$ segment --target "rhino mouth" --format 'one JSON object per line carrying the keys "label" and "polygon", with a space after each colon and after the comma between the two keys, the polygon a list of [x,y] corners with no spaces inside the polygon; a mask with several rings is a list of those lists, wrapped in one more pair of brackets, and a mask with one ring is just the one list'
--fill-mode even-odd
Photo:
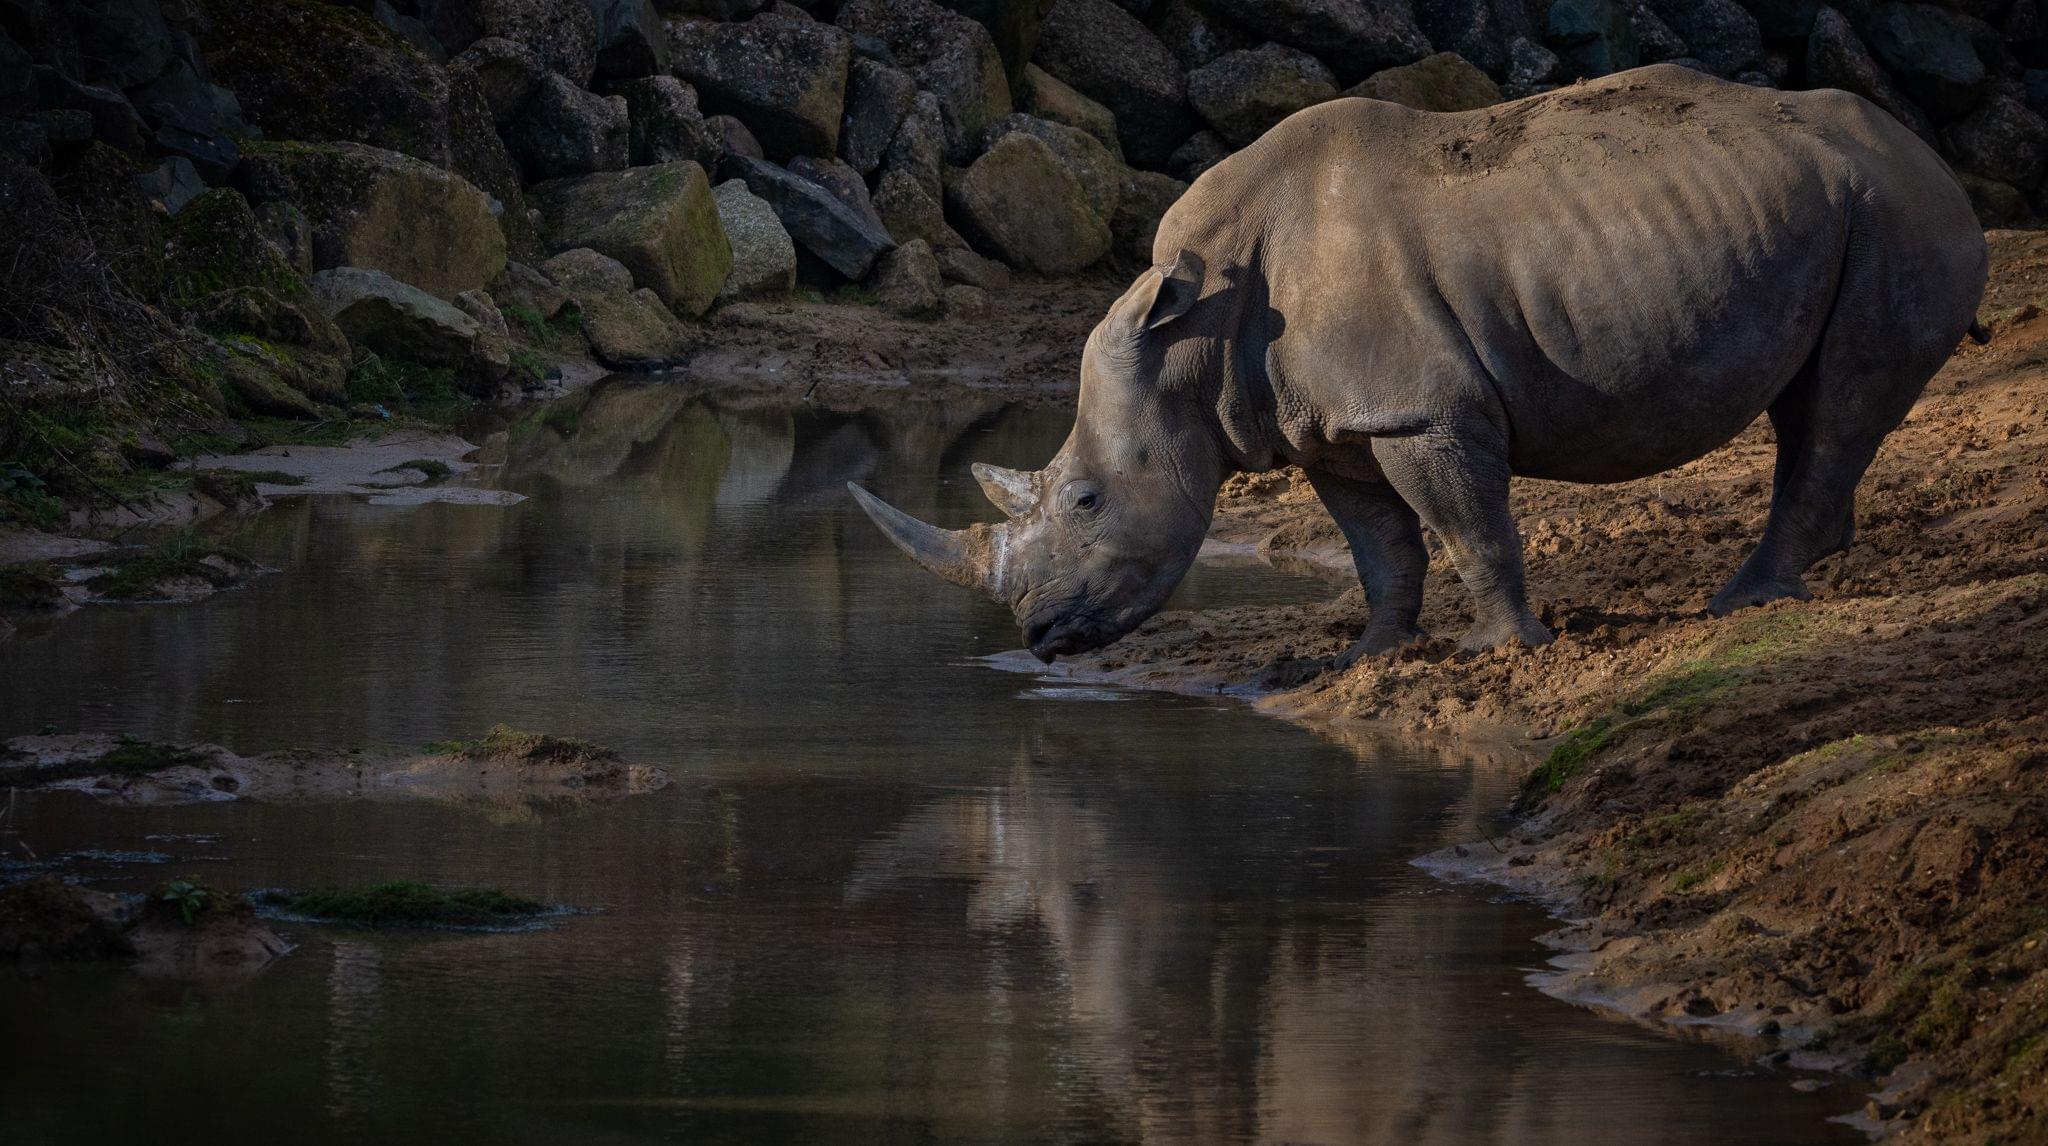
{"label": "rhino mouth", "polygon": [[1035,616],[1027,620],[1022,627],[1022,635],[1027,648],[1042,663],[1050,665],[1061,655],[1069,656],[1093,651],[1114,643],[1126,632],[1099,616],[1086,614],[1055,617]]}

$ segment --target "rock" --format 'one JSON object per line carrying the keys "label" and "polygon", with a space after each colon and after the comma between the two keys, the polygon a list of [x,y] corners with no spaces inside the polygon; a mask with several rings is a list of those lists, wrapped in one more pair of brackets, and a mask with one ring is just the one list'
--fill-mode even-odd
{"label": "rock", "polygon": [[221,387],[231,398],[231,405],[261,416],[316,421],[323,417],[319,406],[282,377],[289,367],[258,345],[238,341],[230,345],[217,343],[211,348]]}
{"label": "rock", "polygon": [[1257,49],[1232,52],[1187,75],[1188,102],[1221,137],[1237,146],[1247,145],[1294,111],[1337,97],[1334,74],[1310,55],[1282,45],[1269,43]]}
{"label": "rock", "polygon": [[46,875],[0,886],[0,959],[80,961],[121,958],[133,952],[123,933],[122,905],[116,897],[67,884],[56,877]]}
{"label": "rock", "polygon": [[989,138],[991,144],[1008,134],[1019,132],[1033,136],[1048,146],[1082,187],[1092,210],[1106,223],[1115,212],[1126,168],[1101,142],[1080,129],[1018,113],[1006,117],[990,128]]}
{"label": "rock", "polygon": [[978,317],[986,314],[991,306],[988,293],[982,288],[967,284],[947,285],[942,292],[942,302],[946,316],[965,318]]}
{"label": "rock", "polygon": [[474,76],[498,127],[502,129],[514,123],[538,86],[543,70],[535,53],[525,45],[500,37],[487,37],[475,40],[450,63],[450,70],[466,70]]}
{"label": "rock", "polygon": [[742,178],[751,192],[767,202],[794,241],[850,280],[865,279],[875,260],[894,245],[887,232],[867,221],[845,203],[814,182],[764,160],[728,154],[720,163],[720,179]]}
{"label": "rock", "polygon": [[1938,123],[1963,117],[1976,105],[1989,74],[1973,43],[1968,19],[1928,4],[1887,3],[1876,9],[1864,30],[1870,50],[1898,82],[1899,86]]}
{"label": "rock", "polygon": [[1187,189],[1187,184],[1164,174],[1141,171],[1128,171],[1125,176],[1118,207],[1110,222],[1115,252],[1121,259],[1134,266],[1150,266],[1153,262],[1152,249],[1160,221],[1165,213]]}
{"label": "rock", "polygon": [[598,24],[585,0],[418,0],[419,17],[449,53],[460,53],[481,38],[500,37],[526,46],[534,52],[543,69],[556,72],[578,87],[588,83],[595,72],[598,52]]}
{"label": "rock", "polygon": [[1501,102],[1501,89],[1482,71],[1454,53],[1441,52],[1414,63],[1378,72],[1343,95],[1380,99],[1425,111],[1448,112],[1470,110]]}
{"label": "rock", "polygon": [[873,36],[887,44],[896,65],[909,73],[921,90],[933,94],[938,104],[947,160],[961,164],[972,158],[989,123],[1009,112],[1012,102],[1011,90],[1001,57],[987,29],[974,20],[927,0],[846,0],[835,19],[839,26],[854,34]]}
{"label": "rock", "polygon": [[373,0],[371,13],[376,22],[433,62],[444,65],[447,61],[448,53],[422,22],[412,16],[399,13],[387,0]]}
{"label": "rock", "polygon": [[312,229],[311,224],[304,212],[295,204],[285,201],[273,201],[262,205],[255,210],[265,238],[274,245],[302,279],[309,278],[314,271]]}
{"label": "rock", "polygon": [[247,199],[235,190],[220,187],[194,198],[171,224],[165,249],[166,301],[184,307],[216,291],[238,287],[261,287],[285,299],[305,296],[306,285],[279,250],[267,240]]}
{"label": "rock", "polygon": [[964,247],[966,242],[945,222],[942,203],[927,194],[919,183],[904,171],[892,169],[883,172],[872,198],[874,209],[891,238],[899,244],[920,238],[936,249]]}
{"label": "rock", "polygon": [[1554,87],[1561,76],[1563,69],[1562,63],[1554,53],[1526,38],[1517,37],[1511,44],[1507,79],[1503,87],[1504,94],[1510,98],[1520,98]]}
{"label": "rock", "polygon": [[65,76],[49,66],[37,66],[31,76],[36,86],[36,101],[42,108],[84,111],[91,117],[91,136],[116,149],[133,154],[142,152],[151,132],[129,100],[116,89],[82,84]]}
{"label": "rock", "polygon": [[542,323],[552,321],[570,301],[569,295],[539,271],[520,262],[508,261],[502,274],[488,286],[488,292],[502,313],[510,312],[524,323]]}
{"label": "rock", "polygon": [[1050,148],[1032,135],[1014,131],[1002,137],[968,168],[964,176],[947,188],[948,202],[979,235],[1010,264],[1050,275],[1071,274],[1098,262],[1109,249],[1109,227],[1090,207],[1084,189]]}
{"label": "rock", "polygon": [[351,347],[342,331],[322,311],[306,286],[300,284],[294,297],[282,297],[262,286],[239,286],[217,291],[193,303],[190,314],[198,328],[214,335],[241,334],[325,356],[325,362],[307,363],[301,354],[299,365],[314,367],[303,372],[301,389],[326,401],[339,403],[346,398],[342,388]]}
{"label": "rock", "polygon": [[1052,5],[1052,0],[941,0],[947,7],[973,18],[987,30],[1009,79],[1013,98],[1022,96],[1024,70],[1033,55],[1042,24]]}
{"label": "rock", "polygon": [[1849,21],[1833,8],[1822,8],[1816,16],[1807,42],[1806,77],[1810,86],[1840,88],[1865,97],[1932,143],[1935,135],[1925,113],[1907,99],[1888,74],[1871,55]]}
{"label": "rock", "polygon": [[85,50],[81,55],[83,78],[90,82],[104,82],[118,88],[136,87],[159,76],[172,63],[172,35],[155,0],[95,0],[69,5],[73,33]]}
{"label": "rock", "polygon": [[797,263],[795,245],[768,203],[749,192],[743,180],[728,180],[715,187],[713,195],[722,226],[732,249],[733,268],[718,294],[719,303],[759,297],[785,298],[794,287]]}
{"label": "rock", "polygon": [[2025,192],[2040,186],[2048,158],[2048,121],[2025,105],[2016,94],[1998,90],[1987,97],[1976,111],[1947,127],[1941,135],[1957,168],[1990,180],[2014,186]]}
{"label": "rock", "polygon": [[1637,43],[1639,60],[1644,64],[1666,61],[1686,56],[1689,50],[1681,37],[1653,11],[1646,7],[1638,7],[1631,18]]}
{"label": "rock", "polygon": [[271,139],[360,142],[439,164],[446,161],[447,82],[441,70],[363,13],[348,7],[318,3],[279,3],[274,0],[212,0],[213,28],[205,40],[205,61],[214,81],[233,90],[245,115]]}
{"label": "rock", "polygon": [[942,195],[942,174],[944,139],[940,112],[936,97],[928,92],[920,92],[884,154],[882,167],[884,171],[900,171],[910,177],[936,202]]}
{"label": "rock", "polygon": [[160,78],[133,92],[134,106],[153,130],[151,140],[162,152],[184,155],[211,181],[223,180],[240,159],[235,138],[249,134],[238,97],[224,87],[205,81],[189,62],[179,58]]}
{"label": "rock", "polygon": [[657,75],[626,81],[613,88],[626,101],[629,118],[629,152],[632,165],[640,166],[690,160],[709,171],[714,168],[724,148],[700,112],[695,90],[671,75]]}
{"label": "rock", "polygon": [[898,247],[880,258],[867,282],[884,310],[901,317],[925,317],[940,313],[943,305],[941,293],[944,286],[933,250],[925,241],[917,239]]}
{"label": "rock", "polygon": [[970,285],[987,292],[997,292],[1007,289],[1010,283],[1010,273],[1007,267],[997,261],[983,257],[964,246],[935,249],[935,259],[942,276],[947,281]]}
{"label": "rock", "polygon": [[1229,145],[1216,132],[1205,130],[1192,135],[1168,159],[1167,168],[1180,174],[1181,178],[1190,182],[1231,153]]}
{"label": "rock", "polygon": [[181,155],[166,160],[154,168],[135,177],[136,186],[150,199],[163,204],[167,213],[174,216],[191,201],[206,190],[206,185],[191,162]]}
{"label": "rock", "polygon": [[542,180],[625,168],[630,158],[630,120],[624,98],[606,98],[583,91],[556,72],[542,78],[533,95],[506,138],[528,180]]}
{"label": "rock", "polygon": [[695,316],[708,309],[732,268],[732,254],[703,170],[691,161],[677,162],[547,182],[532,188],[531,197],[545,216],[550,250],[591,249],[626,266],[639,287],[647,288],[680,313]]}
{"label": "rock", "polygon": [[1229,20],[1205,11],[1186,0],[1167,0],[1164,4],[1158,5],[1150,22],[1153,32],[1170,51],[1184,71],[1192,71],[1232,51],[1257,47],[1262,40]]}
{"label": "rock", "polygon": [[1115,119],[1107,108],[1080,93],[1034,64],[1025,68],[1021,100],[1024,110],[1037,118],[1079,129],[1094,137],[1121,163],[1123,156]]}
{"label": "rock", "polygon": [[870,226],[878,230],[887,230],[870,199],[866,185],[857,172],[841,160],[823,160],[801,155],[787,164],[790,171],[820,186],[837,198]]}
{"label": "rock", "polygon": [[475,320],[452,305],[377,270],[354,267],[337,267],[316,272],[311,285],[317,303],[357,348],[366,348],[382,356],[407,359],[428,365],[454,368],[472,383],[493,384],[502,379],[509,368],[508,350],[502,341],[494,339]]}
{"label": "rock", "polygon": [[741,121],[730,115],[707,116],[705,121],[707,129],[718,146],[721,158],[726,155],[741,155],[756,159],[766,158],[761,145]]}
{"label": "rock", "polygon": [[1195,126],[1184,103],[1185,77],[1177,60],[1141,23],[1108,0],[1058,0],[1043,25],[1035,61],[1045,71],[1112,111],[1124,155],[1130,162],[1150,166],[1165,161]]}
{"label": "rock", "polygon": [[880,165],[883,155],[917,96],[916,84],[907,74],[893,67],[865,58],[854,58],[849,66],[846,100],[839,141],[839,156],[861,175],[868,175]]}
{"label": "rock", "polygon": [[579,249],[560,253],[543,264],[542,270],[568,293],[576,306],[584,334],[596,359],[613,369],[651,369],[669,366],[681,360],[688,350],[688,331],[650,290],[631,290],[632,274],[619,264],[594,251]]}
{"label": "rock", "polygon": [[1701,61],[1714,75],[1731,76],[1737,72],[1759,69],[1765,61],[1760,31],[1755,18],[1733,0],[1644,0],[1645,4],[1686,43],[1692,57]]}
{"label": "rock", "polygon": [[494,335],[501,340],[509,340],[509,331],[505,317],[489,294],[481,290],[464,291],[453,300],[453,305],[478,323],[486,332]]}
{"label": "rock", "polygon": [[653,0],[583,0],[591,12],[596,28],[596,70],[598,75],[613,79],[633,79],[652,75],[667,68],[667,34]]}
{"label": "rock", "polygon": [[1536,30],[1531,24],[1531,11],[1542,11],[1517,0],[1414,0],[1415,21],[1437,50],[1454,52],[1492,76],[1505,76],[1509,61],[1509,47],[1515,38],[1536,36]]}
{"label": "rock", "polygon": [[93,122],[90,113],[75,109],[40,109],[29,114],[28,118],[41,126],[44,138],[51,147],[60,151],[75,149],[91,141],[93,137]]}
{"label": "rock", "polygon": [[2009,184],[1993,181],[1965,172],[1958,172],[1957,179],[1964,189],[1981,223],[1987,228],[2019,226],[2032,220],[2033,213],[2024,193]]}
{"label": "rock", "polygon": [[1579,76],[1596,77],[1638,66],[1639,58],[1633,15],[1634,4],[1615,0],[1554,0],[1546,14],[1546,40]]}
{"label": "rock", "polygon": [[1432,45],[1415,22],[1408,0],[1212,0],[1210,8],[1271,39],[1302,50],[1313,50],[1355,72],[1354,79],[1386,67],[1412,62],[1430,53]]}
{"label": "rock", "polygon": [[490,197],[510,251],[529,256],[537,250],[536,228],[524,196],[522,174],[496,128],[492,112],[475,75],[457,69],[449,73],[449,157],[446,166]]}
{"label": "rock", "polygon": [[489,282],[504,267],[506,240],[487,195],[457,175],[404,155],[356,144],[250,143],[236,178],[240,189],[258,206],[281,201],[297,205],[311,225],[315,268],[354,267],[375,269],[432,294],[447,297]]}
{"label": "rock", "polygon": [[749,126],[768,156],[781,159],[800,154],[831,155],[836,153],[851,51],[850,37],[831,25],[755,19],[740,25],[681,20],[670,25],[670,59],[674,74],[694,85],[706,110],[738,116]]}

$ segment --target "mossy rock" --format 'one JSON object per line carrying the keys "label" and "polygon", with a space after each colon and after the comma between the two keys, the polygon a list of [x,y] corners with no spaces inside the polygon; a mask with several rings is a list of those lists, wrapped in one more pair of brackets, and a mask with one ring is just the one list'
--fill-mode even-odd
{"label": "mossy rock", "polygon": [[1376,73],[1343,94],[1389,101],[1424,111],[1447,112],[1471,110],[1492,105],[1502,100],[1501,90],[1487,74],[1454,52],[1440,52],[1413,63],[1387,69]]}
{"label": "mossy rock", "polygon": [[683,314],[696,316],[708,309],[733,267],[732,253],[704,172],[694,161],[675,162],[551,181],[533,187],[532,196],[547,220],[550,248],[558,252],[582,248],[595,250],[629,269],[636,285],[653,291],[663,302]]}
{"label": "mossy rock", "polygon": [[506,239],[487,194],[456,174],[400,153],[351,143],[252,142],[246,145],[239,180],[253,202],[292,202],[306,214],[312,229],[315,268],[358,267],[379,270],[443,299],[486,285],[502,271],[507,257]]}
{"label": "mossy rock", "polygon": [[207,63],[217,82],[235,90],[246,116],[270,138],[360,142],[440,163],[448,161],[448,86],[444,71],[375,21],[366,10],[311,0],[204,0],[211,26],[202,41]]}
{"label": "mossy rock", "polygon": [[166,251],[167,301],[185,308],[216,292],[243,287],[261,288],[280,299],[296,301],[310,298],[305,283],[265,235],[245,196],[232,189],[218,188],[196,197],[173,219]]}
{"label": "mossy rock", "polygon": [[1073,274],[1099,261],[1109,250],[1112,234],[1091,206],[1083,188],[1056,154],[1042,140],[1018,131],[998,139],[960,178],[947,188],[948,199],[972,232],[1012,265],[1050,275]]}

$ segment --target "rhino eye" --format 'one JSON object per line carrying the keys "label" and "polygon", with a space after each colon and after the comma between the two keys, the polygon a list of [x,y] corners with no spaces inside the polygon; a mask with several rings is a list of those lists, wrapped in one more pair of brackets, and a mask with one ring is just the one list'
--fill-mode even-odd
{"label": "rhino eye", "polygon": [[1076,482],[1071,484],[1063,491],[1065,503],[1070,511],[1077,516],[1092,515],[1100,509],[1102,498],[1100,491],[1090,482]]}

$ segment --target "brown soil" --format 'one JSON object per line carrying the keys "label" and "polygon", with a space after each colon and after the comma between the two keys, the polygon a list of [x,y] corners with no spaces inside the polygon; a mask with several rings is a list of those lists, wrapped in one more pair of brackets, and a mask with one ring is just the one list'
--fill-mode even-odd
{"label": "brown soil", "polygon": [[[1774,457],[1767,423],[1701,461],[1652,479],[1607,488],[1524,481],[1515,491],[1534,602],[1559,639],[1546,649],[1460,654],[1451,641],[1470,620],[1464,595],[1438,550],[1423,622],[1438,638],[1337,674],[1328,665],[1365,623],[1356,587],[1327,605],[1166,614],[1077,669],[1159,687],[1259,691],[1261,706],[1339,728],[1367,720],[1410,730],[1513,731],[1531,742],[1523,824],[1500,855],[1485,843],[1432,858],[1432,865],[1537,892],[1573,923],[1556,940],[1574,954],[1550,988],[1650,1018],[1741,1026],[1886,1080],[1867,1117],[1914,1140],[2048,1140],[2048,415],[2048,234],[1994,232],[1989,346],[1965,345],[1880,453],[1861,490],[1856,545],[1809,573],[1813,602],[1783,602],[1716,621],[1701,610],[1760,535]],[[1237,477],[1226,490],[1213,536],[1293,560],[1345,561],[1341,539],[1297,474]]]}

